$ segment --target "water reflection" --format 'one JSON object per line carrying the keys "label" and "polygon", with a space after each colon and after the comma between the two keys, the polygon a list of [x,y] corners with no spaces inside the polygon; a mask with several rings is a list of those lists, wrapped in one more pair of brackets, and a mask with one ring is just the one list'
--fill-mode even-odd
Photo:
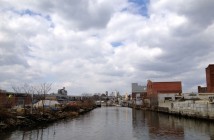
{"label": "water reflection", "polygon": [[[133,133],[135,133],[135,136],[139,137],[143,137],[147,139],[156,139],[160,140],[161,139],[166,140],[164,139],[184,140],[182,139],[189,140],[207,140],[214,139],[214,124],[204,121],[189,119],[184,118],[180,117],[181,118],[165,114],[148,111],[132,110],[133,120]],[[146,134],[144,133],[146,130]]]}
{"label": "water reflection", "polygon": [[89,113],[74,119],[66,120],[55,123],[48,126],[43,126],[38,128],[30,129],[24,129],[11,132],[0,132],[1,140],[50,140],[68,140],[72,139],[77,140],[111,140],[109,139],[116,140],[156,140],[165,139],[176,140],[205,140],[214,139],[214,124],[208,122],[196,120],[186,119],[159,113],[148,111],[136,110],[128,108],[110,107],[106,107],[96,109]]}
{"label": "water reflection", "polygon": [[135,135],[138,136],[142,137],[143,132],[142,131],[147,132],[145,133],[149,135],[143,135],[147,137],[147,139],[184,139],[184,130],[182,126],[180,125],[178,120],[175,119],[177,118],[173,118],[167,115],[159,114],[155,112],[147,112],[138,110],[134,110],[132,111],[133,117],[133,132],[137,134]]}

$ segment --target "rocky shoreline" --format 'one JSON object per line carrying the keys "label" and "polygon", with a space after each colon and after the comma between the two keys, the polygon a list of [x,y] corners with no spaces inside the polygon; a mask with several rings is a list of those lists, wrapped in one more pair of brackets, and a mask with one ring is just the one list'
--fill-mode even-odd
{"label": "rocky shoreline", "polygon": [[13,112],[8,111],[4,109],[1,109],[0,112],[0,131],[16,130],[17,129],[22,128],[26,128],[39,126],[41,125],[53,123],[60,120],[74,118],[86,113],[96,108],[96,106],[91,104],[92,105],[83,106],[85,105],[73,106],[67,106],[57,110],[45,109],[44,112],[45,113],[41,112],[41,109],[36,111],[34,111],[34,113],[21,114],[16,114]]}

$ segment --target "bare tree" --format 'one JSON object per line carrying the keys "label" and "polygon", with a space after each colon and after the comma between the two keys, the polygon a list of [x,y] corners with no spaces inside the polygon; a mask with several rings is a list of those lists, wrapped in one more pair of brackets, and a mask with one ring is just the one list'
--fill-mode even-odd
{"label": "bare tree", "polygon": [[27,100],[24,98],[31,94],[31,112],[32,114],[33,100],[33,95],[35,91],[35,88],[33,86],[26,83],[22,86],[16,86],[12,85],[12,89],[13,89],[15,93],[25,93],[23,101],[24,112],[26,115],[26,104],[25,100]]}
{"label": "bare tree", "polygon": [[41,98],[42,96],[41,100],[42,98],[42,112],[44,115],[44,101],[46,96],[49,92],[51,89],[52,83],[42,83],[44,84],[40,84],[40,85],[37,89],[36,87],[36,92],[41,95],[42,95]]}
{"label": "bare tree", "polygon": [[[19,86],[12,85],[12,88],[14,92],[14,101],[16,96],[15,94],[22,93],[23,92],[22,89],[24,89]],[[25,106],[25,101],[23,101],[23,106]],[[15,105],[17,105],[16,103]]]}
{"label": "bare tree", "polygon": [[22,93],[22,89],[24,88],[18,86],[12,85],[12,89],[13,89],[15,93]]}
{"label": "bare tree", "polygon": [[33,112],[33,100],[35,92],[35,87],[26,83],[25,83],[23,87],[22,87],[25,94],[31,94],[31,115]]}
{"label": "bare tree", "polygon": [[[23,91],[23,87],[12,85],[12,89],[13,89],[15,94],[14,94],[14,99],[15,101],[15,97],[19,95],[15,95],[16,94],[22,93]],[[23,99],[23,103],[22,103],[24,110],[24,114],[26,114],[25,105],[25,99]],[[17,105],[16,103],[15,105]]]}
{"label": "bare tree", "polygon": [[[52,83],[44,83],[37,86],[33,86],[26,83],[24,85],[20,87],[21,86],[14,86],[13,84],[12,89],[13,89],[15,93],[19,93],[32,94],[31,103],[31,112],[32,114],[33,102],[34,94],[36,93],[39,95],[37,95],[39,98],[39,100],[42,100],[42,111],[44,115],[44,101],[46,96],[49,92],[51,89]],[[26,112],[25,107],[25,99],[24,102],[24,112]]]}

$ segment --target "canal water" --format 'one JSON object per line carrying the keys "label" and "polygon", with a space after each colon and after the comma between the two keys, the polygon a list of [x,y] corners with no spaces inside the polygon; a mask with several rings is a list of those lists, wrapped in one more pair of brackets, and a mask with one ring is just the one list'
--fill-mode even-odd
{"label": "canal water", "polygon": [[130,108],[116,107],[101,107],[94,110],[86,114],[74,119],[60,121],[50,125],[32,129],[26,129],[9,132],[0,133],[0,139],[3,140],[209,140],[214,139],[214,124],[204,121],[189,119],[181,118],[160,113],[148,111],[136,110]]}

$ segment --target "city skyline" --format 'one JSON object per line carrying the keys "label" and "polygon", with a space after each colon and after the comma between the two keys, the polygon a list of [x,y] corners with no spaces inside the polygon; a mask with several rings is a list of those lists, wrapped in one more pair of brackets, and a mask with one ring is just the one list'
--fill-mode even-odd
{"label": "city skyline", "polygon": [[155,82],[164,81],[182,81],[182,92],[197,92],[197,86],[206,86],[206,75],[205,68],[210,64],[214,64],[214,19],[213,15],[214,11],[214,1],[206,0],[190,1],[173,0],[165,0],[161,1],[155,0],[116,0],[112,1],[106,0],[69,0],[61,1],[35,0],[31,1],[25,0],[19,1],[11,0],[9,1],[0,1],[0,76],[0,89],[12,91],[11,86],[16,85],[30,84],[53,83],[51,92],[55,92],[60,88],[65,87],[69,94],[96,93],[101,93],[117,90],[122,94],[131,92],[131,83],[139,83],[143,85],[147,85],[147,80],[151,80]]}

